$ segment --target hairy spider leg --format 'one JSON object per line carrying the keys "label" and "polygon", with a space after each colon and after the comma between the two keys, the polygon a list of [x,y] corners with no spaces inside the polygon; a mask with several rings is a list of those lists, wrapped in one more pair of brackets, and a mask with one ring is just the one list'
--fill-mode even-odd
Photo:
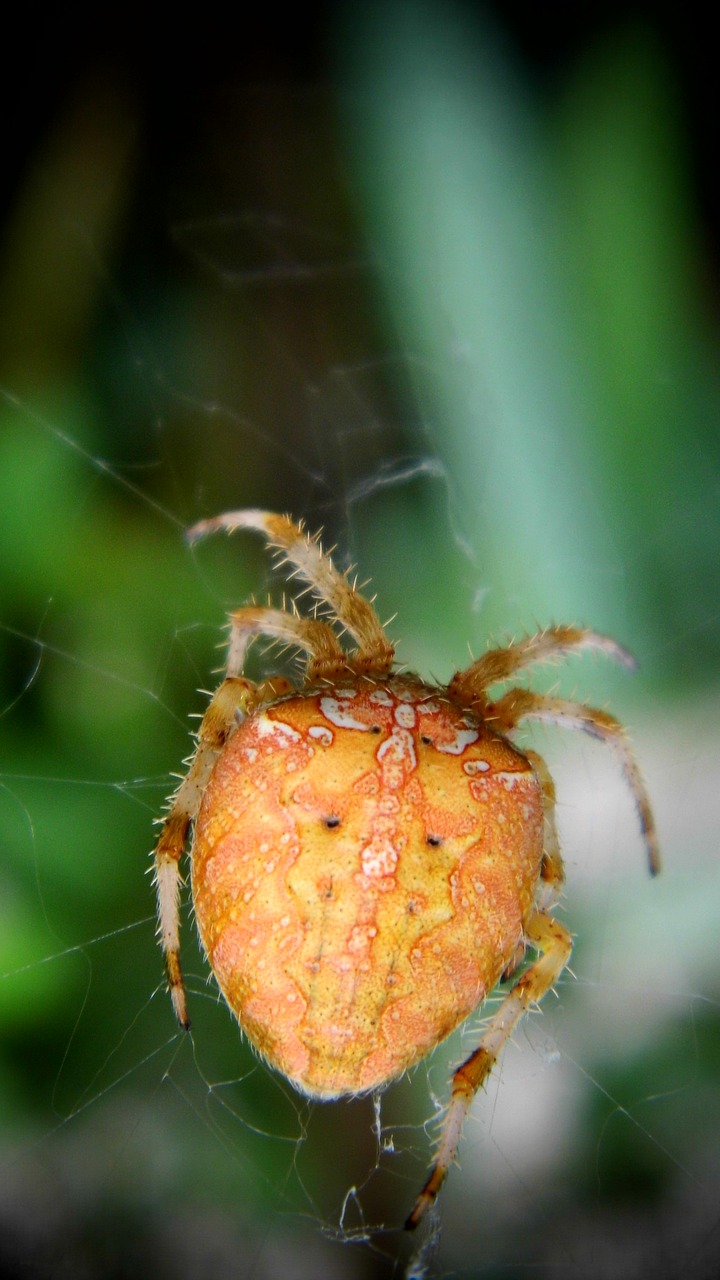
{"label": "hairy spider leg", "polygon": [[430,1174],[405,1224],[407,1230],[413,1230],[437,1197],[449,1169],[455,1158],[465,1119],[476,1094],[491,1071],[506,1042],[519,1021],[532,1005],[539,1003],[548,990],[552,988],[568,962],[573,942],[564,926],[547,914],[535,910],[525,926],[525,941],[540,954],[537,959],[521,976],[488,1024],[478,1047],[454,1073],[450,1103],[444,1118],[439,1144]]}
{"label": "hairy spider leg", "polygon": [[568,626],[556,626],[502,647],[490,650],[466,668],[455,675],[449,686],[449,693],[465,701],[484,701],[482,696],[490,685],[506,680],[534,664],[561,659],[574,652],[588,650],[601,652],[629,669],[635,669],[635,660],[629,652],[610,638],[587,629]]}
{"label": "hairy spider leg", "polygon": [[323,552],[318,536],[308,535],[300,524],[296,524],[287,517],[260,510],[249,509],[230,512],[199,522],[188,531],[188,539],[193,542],[211,533],[223,530],[229,533],[243,527],[263,533],[271,546],[282,553],[281,562],[290,564],[299,578],[307,582],[315,596],[330,607],[333,616],[358,644],[358,650],[352,657],[352,670],[376,676],[386,674],[392,665],[395,649],[390,643],[371,603],[356,591],[345,574],[338,571],[329,555]]}
{"label": "hairy spider leg", "polygon": [[154,854],[155,879],[158,905],[159,934],[165,959],[168,986],[176,1016],[183,1027],[189,1028],[185,992],[179,957],[179,896],[182,879],[178,865],[185,846],[189,827],[197,814],[202,796],[216,762],[232,729],[237,722],[237,714],[244,716],[255,700],[258,687],[241,677],[225,678],[213,697],[201,723],[196,746],[186,775],[172,798]]}
{"label": "hairy spider leg", "polygon": [[309,682],[340,676],[348,668],[347,657],[328,623],[317,619],[303,618],[296,614],[270,607],[247,606],[230,614],[231,634],[228,652],[227,670],[229,675],[239,675],[242,671],[248,647],[255,636],[260,634],[277,639],[302,650],[308,655],[307,678]]}
{"label": "hairy spider leg", "polygon": [[580,730],[597,739],[615,752],[634,799],[647,852],[650,873],[655,876],[660,870],[660,856],[656,829],[648,795],[636,758],[621,724],[606,712],[572,700],[535,693],[528,690],[516,688],[511,690],[487,709],[487,721],[502,733],[511,732],[522,720],[533,719],[549,722],[564,728]]}
{"label": "hairy spider leg", "polygon": [[488,685],[504,680],[535,663],[565,656],[572,651],[590,649],[602,652],[631,669],[635,662],[627,650],[608,637],[585,629],[559,626],[491,651],[454,676],[448,687],[449,694],[473,708],[501,733],[511,733],[523,719],[545,720],[566,728],[579,729],[599,739],[615,751],[635,801],[652,876],[660,871],[659,846],[648,794],[635,756],[623,728],[615,718],[602,711],[574,701],[536,693],[520,688],[513,688],[493,704],[486,699]]}
{"label": "hairy spider leg", "polygon": [[545,913],[557,902],[565,882],[564,866],[560,851],[556,820],[556,789],[549,770],[542,757],[534,751],[524,750],[524,754],[530,762],[540,782],[543,797],[545,826],[543,854],[540,875],[541,882],[536,899],[536,908]]}

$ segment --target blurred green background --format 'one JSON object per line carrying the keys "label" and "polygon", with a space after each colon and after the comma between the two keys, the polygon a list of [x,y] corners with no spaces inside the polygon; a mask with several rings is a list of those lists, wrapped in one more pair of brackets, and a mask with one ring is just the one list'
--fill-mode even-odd
{"label": "blurred green background", "polygon": [[[716,264],[682,59],[660,23],[611,13],[560,37],[517,8],[389,3],[313,9],[280,32],[225,32],[211,11],[198,37],[171,32],[163,49],[100,38],[47,81],[46,113],[32,118],[7,196],[0,259],[0,1259],[6,1274],[171,1277],[442,1274],[517,1277],[715,1276],[720,1261],[719,766],[720,546]],[[370,578],[405,663],[442,682],[493,640],[555,621],[584,622],[628,644],[640,662],[635,678],[587,659],[537,680],[610,708],[631,726],[658,816],[664,875],[651,884],[631,802],[611,760],[575,735],[533,734],[555,771],[569,882],[562,917],[577,938],[571,973],[516,1037],[469,1122],[434,1232],[409,1241],[399,1229],[423,1177],[452,1062],[477,1041],[470,1027],[383,1097],[312,1107],[258,1064],[214,994],[186,904],[183,949],[193,1020],[192,1038],[177,1034],[164,990],[147,866],[156,816],[190,747],[188,732],[217,678],[225,612],[254,594],[283,591],[256,539],[235,537],[187,549],[181,532],[194,519],[243,504],[289,511],[324,529],[339,562]]]}

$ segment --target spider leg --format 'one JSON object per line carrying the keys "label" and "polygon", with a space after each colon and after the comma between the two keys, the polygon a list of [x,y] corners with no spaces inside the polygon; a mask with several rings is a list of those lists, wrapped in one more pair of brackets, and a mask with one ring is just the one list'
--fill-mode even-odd
{"label": "spider leg", "polygon": [[297,647],[308,654],[307,677],[309,682],[337,677],[348,668],[347,658],[330,626],[324,621],[311,618],[302,618],[296,614],[275,608],[248,606],[230,614],[231,632],[227,665],[228,675],[239,675],[242,670],[247,650],[253,638],[261,634]]}
{"label": "spider leg", "polygon": [[490,685],[514,676],[517,672],[537,663],[561,658],[574,651],[591,650],[602,652],[627,667],[634,668],[635,662],[630,653],[610,638],[589,630],[570,626],[557,626],[542,631],[537,634],[489,651],[468,667],[455,675],[449,686],[449,694],[467,702],[484,702],[484,693]]}
{"label": "spider leg", "polygon": [[545,826],[543,852],[540,874],[540,884],[535,905],[542,913],[550,910],[558,900],[565,881],[564,867],[559,845],[556,821],[556,797],[555,786],[549,770],[542,757],[533,751],[527,750],[523,752],[531,763],[540,782],[543,798]]}
{"label": "spider leg", "polygon": [[191,823],[197,815],[201,797],[216,761],[237,719],[238,713],[245,714],[257,699],[258,688],[246,679],[231,677],[224,680],[213,697],[201,722],[196,749],[188,771],[173,797],[154,854],[154,864],[158,911],[158,930],[165,959],[168,987],[178,1021],[187,1029],[190,1025],[187,1013],[185,991],[179,957],[179,899],[182,880],[179,865]]}
{"label": "spider leg", "polygon": [[311,536],[287,517],[259,510],[250,509],[231,512],[200,522],[187,531],[188,540],[193,541],[221,529],[229,533],[240,528],[252,529],[263,533],[271,545],[283,553],[283,560],[293,567],[297,576],[307,582],[315,596],[329,606],[334,616],[357,643],[358,649],[352,660],[352,668],[375,676],[387,673],[392,665],[394,651],[371,604],[353,588],[346,575],[337,570],[328,554],[323,552],[318,537]]}
{"label": "spider leg", "polygon": [[553,723],[565,728],[581,730],[598,739],[615,752],[634,798],[647,851],[650,873],[655,876],[661,868],[656,829],[648,795],[637,761],[624,730],[618,721],[604,711],[567,699],[540,694],[519,688],[512,689],[486,710],[488,722],[502,733],[509,733],[523,720],[534,719]]}
{"label": "spider leg", "polygon": [[572,946],[571,938],[567,930],[549,915],[535,910],[525,926],[525,941],[539,953],[537,959],[518,980],[488,1024],[478,1047],[456,1071],[453,1077],[451,1101],[445,1116],[438,1149],[428,1178],[405,1224],[407,1230],[414,1229],[437,1196],[456,1154],[464,1122],[474,1097],[492,1069],[502,1049],[518,1022],[533,1004],[537,1004],[555,983],[568,961]]}
{"label": "spider leg", "polygon": [[[544,838],[539,880],[534,906],[537,911],[547,913],[555,906],[561,894],[565,881],[564,865],[560,851],[556,821],[556,795],[554,783],[549,770],[542,757],[534,751],[526,750],[524,754],[532,765],[540,783],[542,793],[544,813]],[[522,937],[513,956],[502,973],[501,982],[507,982],[523,962],[526,954],[526,938]]]}

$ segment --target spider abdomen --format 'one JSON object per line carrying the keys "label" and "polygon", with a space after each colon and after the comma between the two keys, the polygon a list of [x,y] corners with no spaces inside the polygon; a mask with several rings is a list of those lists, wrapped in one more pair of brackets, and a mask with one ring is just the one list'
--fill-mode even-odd
{"label": "spider abdomen", "polygon": [[326,1097],[369,1090],[402,1073],[449,1033],[482,1001],[515,955],[534,902],[542,857],[544,814],[541,784],[529,760],[467,710],[415,678],[397,677],[381,680],[355,679],[282,698],[250,715],[234,732],[214,770],[197,819],[192,859],[193,895],[201,938],[224,996],[257,1050],[304,1092]]}

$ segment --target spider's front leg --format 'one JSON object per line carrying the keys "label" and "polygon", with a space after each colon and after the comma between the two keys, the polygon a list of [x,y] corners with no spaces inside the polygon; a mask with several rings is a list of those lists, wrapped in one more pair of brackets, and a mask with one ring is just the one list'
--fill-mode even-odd
{"label": "spider's front leg", "polygon": [[449,686],[452,696],[476,705],[485,703],[485,692],[491,684],[509,680],[521,671],[540,663],[557,661],[577,652],[586,651],[600,652],[630,669],[634,669],[635,661],[631,654],[611,638],[588,629],[565,625],[552,627],[499,648],[491,649],[465,669],[456,673]]}
{"label": "spider's front leg", "polygon": [[540,954],[537,959],[521,976],[489,1023],[478,1047],[456,1071],[453,1078],[451,1101],[445,1116],[438,1148],[430,1174],[405,1224],[407,1230],[415,1229],[428,1208],[434,1203],[456,1154],[464,1122],[475,1096],[492,1069],[502,1049],[518,1022],[533,1004],[537,1004],[555,983],[568,962],[572,947],[571,937],[565,927],[550,916],[536,910],[531,916],[525,928],[525,941]]}
{"label": "spider's front leg", "polygon": [[392,668],[395,647],[389,642],[372,603],[362,596],[346,574],[337,569],[328,553],[323,551],[318,536],[309,536],[301,524],[297,524],[287,517],[256,509],[246,509],[226,513],[197,523],[186,533],[191,544],[209,534],[223,530],[229,533],[241,528],[260,531],[281,556],[281,562],[291,565],[293,574],[306,582],[317,599],[329,606],[333,617],[355,641],[358,647],[352,658],[352,669],[371,676],[383,676]]}
{"label": "spider's front leg", "polygon": [[228,674],[239,674],[243,669],[248,647],[256,636],[263,635],[304,651],[307,656],[306,680],[308,684],[339,677],[347,672],[347,658],[330,626],[324,621],[313,618],[303,618],[294,613],[266,606],[245,606],[231,614],[231,633],[227,665]]}
{"label": "spider's front leg", "polygon": [[239,715],[244,716],[257,698],[257,686],[242,677],[228,677],[222,683],[211,700],[200,727],[197,746],[188,771],[172,799],[154,854],[158,920],[158,931],[165,959],[168,987],[176,1015],[183,1028],[189,1028],[185,991],[179,957],[179,900],[182,881],[179,864],[185,846],[190,825],[197,815],[201,798],[217,759]]}
{"label": "spider's front leg", "polygon": [[491,650],[464,670],[457,673],[447,688],[450,695],[475,710],[495,729],[504,734],[511,734],[524,719],[544,720],[566,728],[579,729],[600,740],[615,751],[635,801],[647,850],[650,873],[655,876],[660,870],[660,857],[656,829],[648,794],[634,753],[623,728],[615,718],[602,711],[572,700],[535,693],[523,688],[512,688],[494,703],[488,699],[487,690],[494,683],[506,681],[519,672],[541,662],[551,661],[581,650],[593,650],[603,653],[631,669],[636,665],[631,654],[610,638],[586,629],[569,626],[556,626],[499,649]]}
{"label": "spider's front leg", "polygon": [[503,733],[511,733],[523,720],[534,719],[556,724],[560,727],[583,731],[612,749],[616,755],[634,799],[646,848],[650,873],[657,876],[661,866],[658,838],[649,797],[637,760],[622,725],[612,716],[603,711],[572,700],[536,693],[526,689],[514,688],[487,709],[488,722]]}

